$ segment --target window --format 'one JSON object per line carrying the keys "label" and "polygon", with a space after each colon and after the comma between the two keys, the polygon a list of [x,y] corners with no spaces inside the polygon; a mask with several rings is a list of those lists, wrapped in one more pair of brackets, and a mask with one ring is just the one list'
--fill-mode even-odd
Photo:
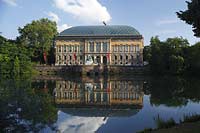
{"label": "window", "polygon": [[96,44],[96,52],[101,52],[101,43],[99,42],[97,43]]}
{"label": "window", "polygon": [[120,54],[120,60],[124,59],[123,58],[122,54],[121,56]]}
{"label": "window", "polygon": [[136,48],[136,52],[137,52],[141,51],[139,49],[139,45],[137,45]]}
{"label": "window", "polygon": [[64,52],[66,52],[66,44],[64,47]]}
{"label": "window", "polygon": [[134,46],[132,44],[130,47],[130,52],[133,52],[134,50]]}
{"label": "window", "polygon": [[94,52],[94,42],[89,42],[90,48],[90,52]]}
{"label": "window", "polygon": [[128,55],[126,55],[126,60],[128,60]]}
{"label": "window", "polygon": [[114,52],[117,52],[117,47],[119,46],[116,45],[112,47],[114,47]]}
{"label": "window", "polygon": [[122,45],[122,52],[126,51],[125,50],[125,45]]}
{"label": "window", "polygon": [[115,54],[115,60],[117,60],[117,56]]}
{"label": "window", "polygon": [[82,58],[84,57],[80,56],[80,60],[82,60]]}
{"label": "window", "polygon": [[128,52],[128,45],[125,45],[125,51]]}
{"label": "window", "polygon": [[123,50],[123,45],[120,45],[119,47],[119,51],[122,52]]}
{"label": "window", "polygon": [[67,58],[66,54],[65,56],[64,54],[64,60],[68,59]]}
{"label": "window", "polygon": [[59,54],[58,59],[61,60],[61,56]]}
{"label": "window", "polygon": [[58,49],[59,52],[61,52],[61,46],[59,46]]}
{"label": "window", "polygon": [[71,46],[71,52],[75,51],[74,50],[74,46]]}
{"label": "window", "polygon": [[74,45],[74,52],[77,52],[77,45]]}
{"label": "window", "polygon": [[83,50],[83,47],[84,46],[80,45],[80,52],[84,51]]}
{"label": "window", "polygon": [[72,47],[73,46],[69,45],[69,52],[72,52]]}
{"label": "window", "polygon": [[107,42],[104,42],[103,45],[103,52],[107,52],[108,47],[107,44],[108,46]]}

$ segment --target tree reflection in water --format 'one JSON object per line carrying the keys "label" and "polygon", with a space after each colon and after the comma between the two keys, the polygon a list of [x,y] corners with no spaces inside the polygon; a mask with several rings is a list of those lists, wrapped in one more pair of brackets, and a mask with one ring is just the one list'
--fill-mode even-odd
{"label": "tree reflection in water", "polygon": [[18,131],[22,132],[33,131],[38,131],[46,125],[52,125],[50,124],[56,121],[57,114],[57,110],[54,105],[53,102],[52,96],[48,93],[44,92],[45,88],[35,89],[34,88],[31,83],[31,79],[24,78],[22,79],[7,79],[1,78],[0,83],[0,131],[2,132],[11,131],[13,132]]}
{"label": "tree reflection in water", "polygon": [[190,77],[186,78],[180,77],[165,77],[163,78],[159,77],[151,77],[148,82],[144,85],[145,91],[149,93],[151,95],[150,100],[151,104],[158,105],[163,104],[167,106],[175,106],[173,107],[181,106],[185,106],[189,101],[198,102],[200,101],[200,91],[199,86],[200,80],[196,78],[192,78]]}

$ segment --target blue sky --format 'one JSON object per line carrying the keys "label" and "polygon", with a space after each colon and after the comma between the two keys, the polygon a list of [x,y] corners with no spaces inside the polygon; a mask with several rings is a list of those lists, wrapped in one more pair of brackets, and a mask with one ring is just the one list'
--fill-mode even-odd
{"label": "blue sky", "polygon": [[45,17],[57,22],[58,26],[58,30],[61,31],[72,26],[85,25],[102,25],[102,21],[106,21],[108,25],[128,25],[132,26],[138,30],[144,37],[145,41],[145,45],[149,45],[149,41],[152,36],[158,35],[162,41],[169,37],[179,37],[181,36],[188,39],[191,44],[193,44],[198,41],[200,41],[200,39],[193,36],[192,27],[186,24],[177,18],[175,12],[177,11],[186,9],[187,7],[185,0],[0,0],[0,31],[2,35],[8,38],[15,39],[16,36],[18,36],[18,27],[22,27],[26,24],[31,22],[32,20],[36,20]]}

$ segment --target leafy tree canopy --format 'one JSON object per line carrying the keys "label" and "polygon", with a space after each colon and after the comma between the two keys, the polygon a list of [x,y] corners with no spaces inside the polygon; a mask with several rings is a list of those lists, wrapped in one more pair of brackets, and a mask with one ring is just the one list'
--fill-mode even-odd
{"label": "leafy tree canopy", "polygon": [[25,25],[22,29],[21,26],[18,30],[20,35],[18,39],[21,45],[29,47],[29,49],[32,54],[32,61],[37,61],[44,62],[43,57],[43,55],[44,51],[47,55],[50,50],[52,46],[54,37],[56,36],[57,32],[57,30],[56,23],[45,18],[42,18],[42,19],[34,21],[33,21],[29,24]]}
{"label": "leafy tree canopy", "polygon": [[181,11],[177,12],[177,16],[182,20],[186,22],[188,24],[192,25],[194,29],[193,30],[195,36],[200,37],[200,0],[191,0],[191,2],[187,1],[186,1],[188,8],[187,10],[183,11]]}

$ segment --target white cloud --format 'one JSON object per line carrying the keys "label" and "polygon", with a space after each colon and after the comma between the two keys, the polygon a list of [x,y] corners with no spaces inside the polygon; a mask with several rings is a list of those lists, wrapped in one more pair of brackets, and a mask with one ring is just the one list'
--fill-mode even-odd
{"label": "white cloud", "polygon": [[55,13],[51,12],[47,12],[49,13],[44,13],[47,14],[50,18],[51,20],[56,22],[57,24],[57,29],[59,33],[66,29],[71,28],[69,27],[72,27],[67,24],[58,25],[60,24],[58,23],[60,20],[59,16]]}
{"label": "white cloud", "polygon": [[67,13],[71,14],[76,18],[82,21],[87,22],[103,22],[101,21],[109,22],[111,19],[111,17],[106,7],[102,5],[96,0],[53,0],[54,2],[54,4],[57,8],[62,10]]}
{"label": "white cloud", "polygon": [[4,2],[9,5],[13,6],[17,6],[16,0],[1,0]]}
{"label": "white cloud", "polygon": [[72,26],[70,26],[66,24],[61,24],[63,25],[57,25],[57,28],[59,33],[66,29],[70,28]]}
{"label": "white cloud", "polygon": [[162,25],[171,24],[179,23],[180,21],[176,19],[170,19],[172,20],[168,19],[164,19],[166,20],[160,20],[156,22],[157,27],[158,26]]}
{"label": "white cloud", "polygon": [[51,20],[56,22],[57,24],[60,20],[60,19],[57,14],[56,14],[52,12],[48,12],[48,16],[52,19]]}

